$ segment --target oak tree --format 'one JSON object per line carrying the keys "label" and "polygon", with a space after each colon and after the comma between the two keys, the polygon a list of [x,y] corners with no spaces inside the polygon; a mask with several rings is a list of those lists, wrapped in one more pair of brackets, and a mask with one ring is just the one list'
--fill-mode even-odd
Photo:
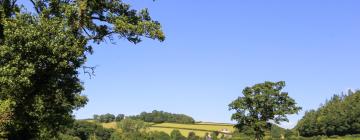
{"label": "oak tree", "polygon": [[254,133],[255,139],[259,140],[263,138],[265,134],[265,130],[271,128],[272,122],[278,124],[283,121],[288,121],[287,116],[285,115],[297,113],[302,108],[297,106],[295,100],[289,97],[287,92],[283,92],[282,90],[285,86],[285,81],[275,82],[268,82],[257,84],[251,87],[247,87],[242,91],[243,95],[242,97],[239,97],[228,105],[230,110],[235,110],[235,112],[230,119],[237,121],[235,127],[241,130],[247,129]]}
{"label": "oak tree", "polygon": [[63,128],[73,122],[72,111],[84,106],[87,102],[87,97],[80,93],[84,88],[78,76],[81,68],[88,69],[84,65],[88,57],[93,51],[91,43],[100,43],[106,40],[116,37],[123,38],[133,43],[139,43],[143,37],[154,39],[161,41],[165,39],[160,23],[152,19],[149,14],[147,9],[139,10],[131,9],[130,5],[125,3],[120,0],[29,0],[33,5],[34,10],[24,10],[22,3],[15,0],[0,0],[0,136],[9,139],[27,139],[42,138],[54,136]]}

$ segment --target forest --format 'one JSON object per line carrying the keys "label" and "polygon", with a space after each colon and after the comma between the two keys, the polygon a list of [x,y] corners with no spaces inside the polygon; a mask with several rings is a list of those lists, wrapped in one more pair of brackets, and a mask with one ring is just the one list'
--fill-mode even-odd
{"label": "forest", "polygon": [[317,109],[315,110],[311,110],[307,111],[302,119],[298,123],[295,128],[299,132],[301,136],[305,136],[308,137],[322,135],[328,136],[332,136],[336,135],[340,136],[356,134],[360,134],[360,91],[352,91],[350,90],[345,94],[334,95],[331,99],[328,100]]}

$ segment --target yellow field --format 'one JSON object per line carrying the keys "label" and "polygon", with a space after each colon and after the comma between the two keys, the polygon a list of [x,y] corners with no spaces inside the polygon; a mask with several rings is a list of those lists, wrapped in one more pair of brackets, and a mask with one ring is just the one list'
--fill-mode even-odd
{"label": "yellow field", "polygon": [[234,130],[233,125],[227,124],[208,123],[204,124],[206,123],[187,124],[166,123],[165,123],[161,123],[159,124],[155,124],[150,127],[150,131],[162,131],[166,133],[170,134],[172,130],[177,129],[183,134],[181,135],[187,136],[189,132],[194,132],[199,136],[204,136],[206,132],[210,133],[214,131],[221,131],[222,129],[226,129],[231,132],[235,131]]}
{"label": "yellow field", "polygon": [[[209,123],[205,123],[187,124],[167,123],[158,123],[160,124],[148,123],[150,124],[149,131],[160,131],[170,134],[174,129],[178,129],[182,134],[182,135],[186,136],[190,133],[188,132],[195,132],[196,135],[201,137],[205,135],[206,132],[210,133],[214,131],[220,131],[223,129],[227,129],[228,131],[233,132],[234,130],[233,125],[229,124]],[[101,125],[105,128],[112,128],[117,129],[116,122],[111,122],[109,123],[101,123]]]}
{"label": "yellow field", "polygon": [[111,122],[109,123],[101,123],[104,128],[111,128],[116,129],[117,127],[116,122]]}
{"label": "yellow field", "polygon": [[168,127],[182,129],[192,129],[196,130],[198,129],[212,131],[221,131],[222,129],[226,129],[231,132],[235,130],[234,129],[232,125],[225,125],[209,124],[184,124],[168,123],[163,123],[159,124],[155,124],[150,127]]}

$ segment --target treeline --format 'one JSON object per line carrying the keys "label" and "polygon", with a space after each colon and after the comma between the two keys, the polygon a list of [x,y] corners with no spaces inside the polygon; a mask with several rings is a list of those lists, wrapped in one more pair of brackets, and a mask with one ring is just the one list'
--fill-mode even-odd
{"label": "treeline", "polygon": [[123,114],[119,114],[116,116],[112,114],[108,113],[106,114],[99,115],[95,114],[93,117],[93,119],[98,122],[105,123],[116,121],[120,121],[124,119],[125,117],[125,115]]}
{"label": "treeline", "polygon": [[113,114],[108,113],[106,114],[100,114],[102,115],[95,114],[92,119],[98,122],[105,123],[117,121],[117,122],[123,120],[125,117],[128,118],[135,120],[141,120],[145,122],[164,123],[164,122],[175,123],[189,124],[193,124],[196,122],[195,121],[192,117],[182,114],[175,114],[167,112],[154,110],[154,111],[147,113],[148,112],[143,112],[138,115],[130,116],[126,116],[123,114],[119,114],[116,116]]}
{"label": "treeline", "polygon": [[311,110],[306,112],[303,118],[297,124],[296,128],[301,136],[306,136],[306,137],[322,135],[331,136],[337,135],[341,136],[355,134],[360,134],[360,90],[354,92],[349,90],[347,94],[335,95],[328,101],[326,103],[316,110]]}
{"label": "treeline", "polygon": [[196,122],[195,121],[192,117],[182,114],[175,114],[162,111],[159,111],[155,110],[149,113],[145,112],[143,112],[138,115],[133,116],[129,116],[129,118],[134,119],[138,119],[147,122],[162,123],[166,122],[173,123],[192,124]]}

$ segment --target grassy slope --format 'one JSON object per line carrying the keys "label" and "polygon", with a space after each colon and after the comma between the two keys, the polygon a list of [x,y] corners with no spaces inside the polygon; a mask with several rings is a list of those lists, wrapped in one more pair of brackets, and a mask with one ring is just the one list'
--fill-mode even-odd
{"label": "grassy slope", "polygon": [[[149,124],[151,125],[149,128],[150,131],[162,131],[166,133],[170,134],[172,130],[177,129],[183,134],[181,135],[187,136],[189,132],[195,132],[196,134],[197,135],[202,137],[203,136],[208,132],[219,131],[223,129],[226,129],[233,133],[234,130],[233,125],[229,124],[217,123],[203,123],[189,124],[185,124],[167,123],[162,123],[158,124]],[[116,129],[116,124],[115,122],[112,122],[108,123],[102,123],[103,127],[108,128],[112,128]]]}
{"label": "grassy slope", "polygon": [[[232,132],[234,131],[233,125],[231,124],[217,123],[206,123],[186,124],[166,123],[162,123],[158,124],[150,123],[151,127],[150,125],[149,131],[161,131],[170,134],[173,129],[177,129],[183,134],[181,135],[187,136],[189,132],[195,132],[197,136],[203,137],[207,131],[208,132],[218,131],[225,128]],[[341,136],[343,137],[331,138],[322,138],[322,140],[360,140],[360,137],[346,136]],[[112,128],[116,129],[116,122],[111,122],[109,123],[102,123],[103,127],[108,128]],[[301,140],[313,140],[317,138],[315,138],[301,138]],[[266,137],[267,139],[269,135],[267,131]],[[238,139],[241,140],[241,138]]]}
{"label": "grassy slope", "polygon": [[229,124],[225,124],[209,123],[205,124],[201,123],[191,124],[185,124],[167,123],[163,123],[159,124],[155,124],[150,127],[150,130],[153,131],[162,131],[167,133],[170,134],[170,133],[173,129],[177,129],[185,136],[187,136],[189,132],[195,132],[196,134],[197,135],[202,137],[203,136],[208,132],[209,133],[215,131],[221,131],[222,129],[226,129],[233,133],[234,130],[233,125]]}

